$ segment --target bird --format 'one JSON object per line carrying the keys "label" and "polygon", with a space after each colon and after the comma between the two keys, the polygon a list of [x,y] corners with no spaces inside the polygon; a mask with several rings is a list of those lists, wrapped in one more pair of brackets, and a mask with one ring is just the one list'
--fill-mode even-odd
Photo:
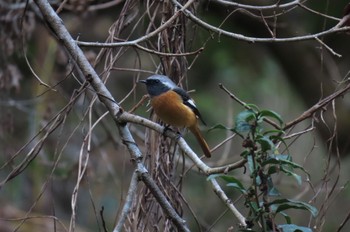
{"label": "bird", "polygon": [[151,106],[158,117],[166,124],[177,127],[186,127],[193,133],[202,149],[205,156],[209,158],[211,155],[210,148],[201,133],[198,126],[198,118],[205,126],[206,124],[202,117],[193,100],[185,90],[175,84],[168,76],[155,74],[144,80],[138,81],[146,85],[147,91],[150,97]]}

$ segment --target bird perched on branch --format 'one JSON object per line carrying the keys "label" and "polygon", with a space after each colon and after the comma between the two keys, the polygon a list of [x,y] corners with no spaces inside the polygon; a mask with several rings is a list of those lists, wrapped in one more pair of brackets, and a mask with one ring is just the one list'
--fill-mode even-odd
{"label": "bird perched on branch", "polygon": [[169,77],[162,75],[152,75],[145,80],[141,80],[140,82],[146,84],[147,90],[151,98],[151,104],[157,116],[164,122],[172,126],[179,127],[185,127],[189,129],[194,135],[199,143],[206,157],[211,157],[211,153],[209,147],[207,143],[203,137],[198,127],[198,118],[205,125],[201,115],[194,102],[190,97],[185,90],[177,86]]}

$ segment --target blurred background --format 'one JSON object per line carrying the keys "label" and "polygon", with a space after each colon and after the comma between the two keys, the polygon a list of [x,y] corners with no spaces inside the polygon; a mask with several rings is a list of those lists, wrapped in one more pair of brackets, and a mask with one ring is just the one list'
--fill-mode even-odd
{"label": "blurred background", "polygon": [[[12,1],[0,0],[0,168],[0,231],[67,231],[72,217],[71,201],[73,190],[77,182],[80,151],[86,152],[86,137],[91,126],[106,110],[98,101],[92,103],[93,91],[88,88],[84,92],[80,90],[84,78],[75,69],[74,63],[43,21],[40,12],[33,2],[25,9],[25,1]],[[323,98],[342,88],[349,77],[350,49],[348,33],[333,33],[315,40],[273,43],[251,43],[215,34],[187,19],[184,31],[186,35],[184,47],[185,51],[194,53],[176,61],[181,68],[170,71],[160,65],[173,58],[150,53],[133,47],[106,49],[99,47],[83,47],[84,52],[106,83],[108,89],[125,110],[130,111],[146,93],[144,86],[138,86],[137,81],[163,69],[190,92],[209,127],[202,127],[203,133],[212,148],[232,134],[228,130],[207,130],[213,126],[222,124],[230,128],[234,127],[234,118],[243,108],[218,87],[220,82],[241,100],[279,113],[287,124]],[[308,171],[311,178],[302,173],[303,183],[300,187],[292,177],[278,176],[274,183],[287,198],[302,200],[316,206],[320,212],[318,218],[314,219],[305,211],[288,212],[293,217],[295,224],[307,226],[317,225],[316,231],[336,231],[345,219],[350,210],[349,174],[349,160],[350,98],[348,93],[334,101],[334,112],[331,105],[293,128],[289,133],[295,133],[309,128],[311,124],[317,128],[288,142],[288,151],[295,161]],[[108,229],[112,230],[119,211],[125,197],[133,170],[129,155],[121,141],[112,118],[108,115],[94,128],[86,173],[80,185],[76,213],[76,231],[103,231],[101,213]],[[305,7],[297,6],[283,10],[273,9],[264,11],[226,6],[216,1],[196,2],[191,10],[202,20],[224,30],[257,38],[271,36],[266,24],[280,38],[292,37],[317,33],[335,26],[344,15],[348,0],[302,1]],[[156,28],[149,25],[151,13],[173,14],[161,11],[161,5],[151,1],[87,1],[71,0],[60,6],[60,0],[52,2],[70,33],[77,41],[102,42],[133,40]],[[182,193],[189,203],[184,208],[184,214],[193,231],[199,231],[193,216],[207,229],[201,231],[226,231],[236,224],[203,176],[194,170],[188,172],[183,180]],[[205,162],[212,166],[219,166],[241,160],[242,140],[236,137],[213,152],[213,158]],[[140,147],[145,151],[145,130],[142,126],[129,125]],[[22,171],[8,182],[3,182],[28,154],[35,154]],[[237,201],[240,210],[245,211],[239,193],[231,189],[224,189],[232,200]],[[150,114],[146,101],[132,112],[148,118]],[[238,3],[260,6],[275,4],[276,1],[242,1]],[[195,151],[201,151],[193,137],[186,133],[185,138]],[[157,40],[155,36],[141,45],[156,50]],[[231,173],[243,181],[250,181],[239,168]],[[45,83],[52,86],[54,91],[40,84],[33,72]],[[60,122],[54,130],[47,125],[53,125],[60,113]],[[42,147],[37,152],[31,150],[41,143]],[[350,230],[350,226],[346,224],[342,231]],[[292,1],[277,1],[282,5]],[[188,72],[181,72],[184,66]],[[260,19],[266,15],[266,21]]]}

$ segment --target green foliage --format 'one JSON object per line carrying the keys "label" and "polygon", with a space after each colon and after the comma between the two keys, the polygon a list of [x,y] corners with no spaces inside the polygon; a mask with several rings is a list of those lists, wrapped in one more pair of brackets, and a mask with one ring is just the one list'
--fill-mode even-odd
{"label": "green foliage", "polygon": [[315,217],[317,216],[318,212],[316,208],[306,203],[299,201],[292,200],[288,199],[278,199],[268,203],[267,206],[271,206],[272,211],[275,213],[277,213],[291,208],[307,210]]}
{"label": "green foliage", "polygon": [[284,225],[280,225],[279,224],[278,229],[282,229],[283,231],[284,232],[312,232],[312,229],[311,229],[307,227],[298,226],[293,224],[282,224]]}
{"label": "green foliage", "polygon": [[[297,171],[305,175],[309,176],[306,170],[300,165],[294,162],[291,155],[287,154],[281,154],[278,150],[277,143],[282,143],[287,147],[286,143],[283,138],[284,133],[281,129],[284,123],[281,117],[278,113],[268,110],[260,110],[256,105],[246,105],[249,109],[243,111],[238,114],[235,119],[235,127],[230,129],[222,125],[217,125],[212,129],[226,129],[234,131],[240,135],[243,140],[242,145],[244,150],[240,155],[247,160],[247,168],[251,181],[249,185],[245,185],[238,179],[233,176],[222,174],[211,175],[208,179],[215,178],[219,178],[226,182],[228,186],[238,191],[243,195],[245,200],[244,204],[249,210],[246,219],[252,230],[257,229],[260,231],[276,231],[280,230],[287,231],[313,231],[309,228],[292,224],[292,218],[285,212],[290,209],[305,210],[311,213],[313,217],[317,216],[318,212],[316,208],[305,202],[283,198],[273,182],[273,176],[280,173],[294,178],[299,186],[302,184],[302,177]],[[285,219],[287,224],[278,225],[275,221],[276,215],[280,215]]]}

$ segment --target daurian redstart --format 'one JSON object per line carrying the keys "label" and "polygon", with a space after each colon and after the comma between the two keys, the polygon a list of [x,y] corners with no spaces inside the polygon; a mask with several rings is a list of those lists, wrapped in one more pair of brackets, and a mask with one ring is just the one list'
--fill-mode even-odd
{"label": "daurian redstart", "polygon": [[151,104],[155,112],[160,119],[164,122],[170,125],[178,127],[186,127],[194,134],[200,145],[206,157],[211,157],[210,149],[207,143],[203,137],[198,127],[198,119],[200,119],[204,125],[206,125],[202,118],[200,113],[193,101],[187,93],[186,91],[179,87],[172,81],[166,76],[161,75],[152,75],[145,80],[141,80],[140,82],[146,84],[148,93],[151,98]]}

